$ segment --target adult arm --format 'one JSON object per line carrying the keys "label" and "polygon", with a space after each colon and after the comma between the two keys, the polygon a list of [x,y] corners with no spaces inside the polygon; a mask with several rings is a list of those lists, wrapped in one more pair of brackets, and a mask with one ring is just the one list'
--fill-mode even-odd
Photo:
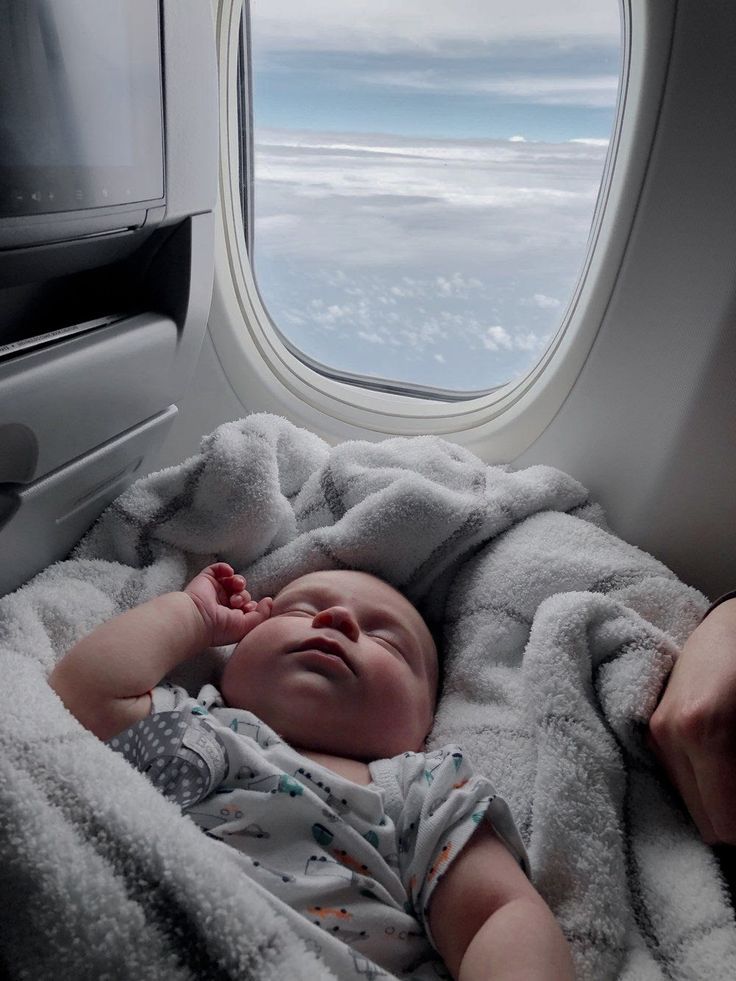
{"label": "adult arm", "polygon": [[574,974],[569,948],[560,928],[547,905],[531,884],[510,852],[487,824],[482,824],[439,882],[430,900],[429,924],[437,949],[454,978],[458,981],[572,981]]}
{"label": "adult arm", "polygon": [[736,844],[736,597],[732,595],[716,603],[689,637],[673,669],[663,695],[649,723],[650,745],[681,795],[704,840],[710,844]]}
{"label": "adult arm", "polygon": [[245,580],[223,562],[205,568],[183,591],[165,594],[124,613],[101,625],[77,643],[56,666],[49,677],[49,683],[67,707],[83,725],[105,741],[148,715],[151,708],[151,690],[176,666],[210,646],[235,643],[270,614],[270,600],[254,603],[245,589]]}

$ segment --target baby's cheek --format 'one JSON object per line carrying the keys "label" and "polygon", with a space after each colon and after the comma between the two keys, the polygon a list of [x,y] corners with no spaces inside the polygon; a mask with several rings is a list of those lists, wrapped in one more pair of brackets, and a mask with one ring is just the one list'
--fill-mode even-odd
{"label": "baby's cheek", "polygon": [[225,701],[228,706],[257,712],[262,706],[264,694],[279,684],[274,671],[275,663],[267,637],[256,638],[254,631],[238,643],[223,670],[221,681],[221,691]]}

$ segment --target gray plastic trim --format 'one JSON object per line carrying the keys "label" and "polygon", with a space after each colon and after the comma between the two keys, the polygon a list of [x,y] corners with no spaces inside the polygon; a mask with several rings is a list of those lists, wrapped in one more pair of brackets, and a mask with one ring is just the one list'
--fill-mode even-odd
{"label": "gray plastic trim", "polygon": [[26,486],[0,485],[0,574],[0,595],[12,591],[48,565],[64,557],[108,504],[134,480],[148,455],[155,452],[163,441],[177,413],[176,406],[172,405],[158,415],[68,464],[51,474]]}
{"label": "gray plastic trim", "polygon": [[17,442],[14,435],[8,445],[9,434],[18,432],[7,427],[25,427],[38,445],[32,472],[25,479],[37,479],[154,414],[174,399],[170,388],[178,344],[177,325],[169,318],[149,314],[136,317],[0,362],[0,483],[19,480],[19,471],[28,472],[28,452],[16,459]]}

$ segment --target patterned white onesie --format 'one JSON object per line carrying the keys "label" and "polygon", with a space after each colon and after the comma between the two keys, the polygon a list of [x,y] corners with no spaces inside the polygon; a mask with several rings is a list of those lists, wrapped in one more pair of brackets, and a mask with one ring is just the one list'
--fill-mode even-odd
{"label": "patterned white onesie", "polygon": [[448,976],[432,945],[427,910],[435,886],[484,817],[528,873],[527,855],[508,808],[485,777],[474,773],[459,747],[451,746],[425,754],[411,752],[369,764],[372,785],[358,785],[299,754],[249,711],[224,707],[216,688],[207,684],[195,700],[181,687],[166,683],[154,689],[152,714],[109,742],[142,770],[210,836],[226,842],[242,853],[243,863],[252,878],[319,928],[316,947],[340,977],[385,977],[385,970],[401,978],[434,979]]}

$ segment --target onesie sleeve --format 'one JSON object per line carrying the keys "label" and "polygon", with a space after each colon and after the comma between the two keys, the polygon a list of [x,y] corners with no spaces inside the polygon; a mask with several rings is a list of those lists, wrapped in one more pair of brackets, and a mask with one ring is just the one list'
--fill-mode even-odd
{"label": "onesie sleeve", "polygon": [[398,838],[399,872],[414,913],[433,943],[428,916],[429,903],[437,884],[483,820],[487,820],[528,876],[530,872],[527,854],[507,804],[496,792],[491,782],[483,775],[475,773],[460,747],[452,745],[427,754],[408,753],[397,759],[396,781],[403,804],[396,820]]}
{"label": "onesie sleeve", "polygon": [[166,682],[152,690],[152,709],[148,716],[108,741],[110,748],[124,756],[134,768],[147,775],[162,794],[186,809],[203,800],[219,786],[228,770],[228,756],[226,746],[207,717],[209,712],[182,687]]}

